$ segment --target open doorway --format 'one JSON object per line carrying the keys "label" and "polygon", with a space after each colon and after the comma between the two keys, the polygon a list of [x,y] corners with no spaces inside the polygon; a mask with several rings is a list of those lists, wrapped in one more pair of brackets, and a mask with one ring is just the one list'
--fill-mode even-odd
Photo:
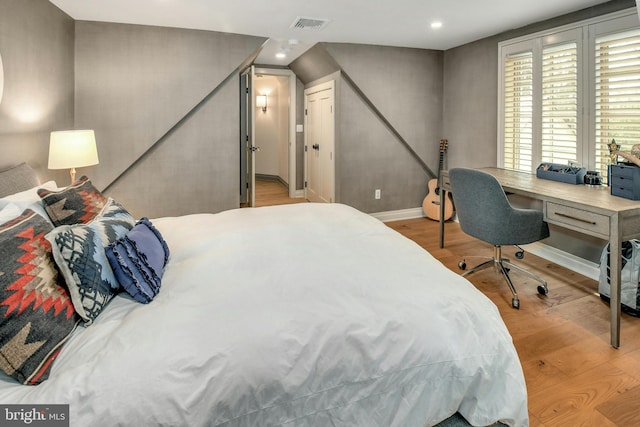
{"label": "open doorway", "polygon": [[[256,106],[254,115],[255,125],[254,129],[255,144],[258,149],[255,153],[255,176],[256,184],[265,182],[284,188],[288,194],[290,180],[289,173],[289,101],[290,97],[288,84],[289,80],[288,76],[265,74],[256,72],[254,82],[254,89],[256,96]],[[263,204],[259,199],[261,192],[256,191],[256,205]]]}
{"label": "open doorway", "polygon": [[[297,187],[303,183],[297,175],[303,169],[296,166],[300,162],[296,140],[298,128],[296,124],[296,78],[293,72],[289,70],[251,67],[248,84],[243,86],[248,94],[247,107],[247,146],[244,162],[252,166],[245,168],[247,177],[241,183],[241,188],[247,187],[246,196],[241,195],[241,206],[263,206],[267,204],[280,204],[290,197],[290,202],[298,202],[305,193]],[[274,194],[274,189],[286,199],[276,203],[260,199]]]}
{"label": "open doorway", "polygon": [[[296,203],[305,201],[305,174],[303,88],[293,72],[287,69],[259,67],[251,66],[241,73],[240,86],[241,94],[240,117],[240,207],[263,206],[267,204]],[[276,183],[280,192],[284,190],[284,197],[274,201],[270,185]],[[261,198],[266,187],[269,200],[259,200],[256,204],[256,197]]]}

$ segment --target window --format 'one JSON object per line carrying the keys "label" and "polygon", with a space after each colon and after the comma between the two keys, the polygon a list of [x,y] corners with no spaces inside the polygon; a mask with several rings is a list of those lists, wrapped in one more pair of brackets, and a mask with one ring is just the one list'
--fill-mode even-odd
{"label": "window", "polygon": [[640,144],[640,25],[636,11],[632,9],[592,20],[500,43],[500,94],[498,163],[501,167],[532,173],[540,162],[568,164],[576,163],[607,176],[607,167],[610,162],[609,144],[613,138],[626,152],[635,144]]}
{"label": "window", "polygon": [[578,91],[577,66],[577,45],[575,42],[551,47],[543,49],[542,60],[542,99],[541,114],[542,118],[541,133],[541,161],[546,162],[566,164],[571,161],[577,161],[577,95]]}
{"label": "window", "polygon": [[532,52],[525,52],[508,55],[505,60],[504,99],[505,122],[504,127],[504,168],[520,170],[531,170],[532,162],[532,109],[533,105],[532,94],[533,90],[532,65]]}
{"label": "window", "polygon": [[595,46],[595,113],[596,169],[605,173],[610,158],[608,144],[614,139],[621,146],[622,150],[630,151],[632,146],[640,143],[640,29],[628,32],[622,33],[597,38]]}

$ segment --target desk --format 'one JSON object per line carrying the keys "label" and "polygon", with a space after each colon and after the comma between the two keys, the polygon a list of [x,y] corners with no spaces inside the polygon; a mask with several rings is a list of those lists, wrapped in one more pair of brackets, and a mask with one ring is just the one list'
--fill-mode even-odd
{"label": "desk", "polygon": [[[609,241],[611,253],[610,259],[611,283],[610,309],[611,345],[617,349],[620,345],[620,320],[621,312],[620,297],[621,245],[623,241],[640,237],[640,202],[610,195],[608,187],[590,187],[583,185],[575,185],[540,179],[532,174],[496,168],[482,168],[482,170],[496,177],[506,192],[518,194],[542,201],[544,218],[549,223]],[[440,197],[441,211],[444,206],[445,191],[451,190],[448,171],[441,171],[441,186]],[[444,213],[440,213],[440,248],[444,247]]]}

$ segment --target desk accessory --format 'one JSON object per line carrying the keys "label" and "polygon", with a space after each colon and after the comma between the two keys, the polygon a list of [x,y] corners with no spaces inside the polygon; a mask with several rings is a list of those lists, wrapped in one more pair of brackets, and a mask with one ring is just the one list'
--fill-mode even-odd
{"label": "desk accessory", "polygon": [[616,156],[620,156],[627,160],[628,161],[638,166],[640,166],[640,144],[635,144],[632,148],[630,152],[621,151],[617,151],[615,152]]}
{"label": "desk accessory", "polygon": [[640,200],[640,167],[633,164],[618,164],[616,165],[610,165],[610,186],[612,195],[625,198],[632,200]]}
{"label": "desk accessory", "polygon": [[546,163],[542,162],[536,169],[536,176],[540,178],[577,185],[578,184],[583,184],[586,173],[586,168],[552,163]]}
{"label": "desk accessory", "polygon": [[599,172],[597,171],[586,171],[586,173],[584,177],[584,183],[587,185],[602,185],[602,178]]}

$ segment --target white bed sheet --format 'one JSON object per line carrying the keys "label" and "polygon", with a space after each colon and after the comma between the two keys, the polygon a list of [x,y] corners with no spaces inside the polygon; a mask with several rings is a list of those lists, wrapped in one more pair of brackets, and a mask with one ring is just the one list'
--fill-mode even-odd
{"label": "white bed sheet", "polygon": [[159,296],[149,305],[142,305],[118,295],[90,327],[77,329],[54,364],[49,379],[39,386],[24,386],[3,378],[0,382],[0,404],[70,404],[71,426],[133,426],[329,426],[404,427],[434,425],[458,411],[473,425],[487,425],[500,421],[511,426],[528,426],[526,385],[515,348],[495,305],[463,278],[445,268],[423,249],[370,216],[340,204],[302,204],[155,219],[172,252]]}

